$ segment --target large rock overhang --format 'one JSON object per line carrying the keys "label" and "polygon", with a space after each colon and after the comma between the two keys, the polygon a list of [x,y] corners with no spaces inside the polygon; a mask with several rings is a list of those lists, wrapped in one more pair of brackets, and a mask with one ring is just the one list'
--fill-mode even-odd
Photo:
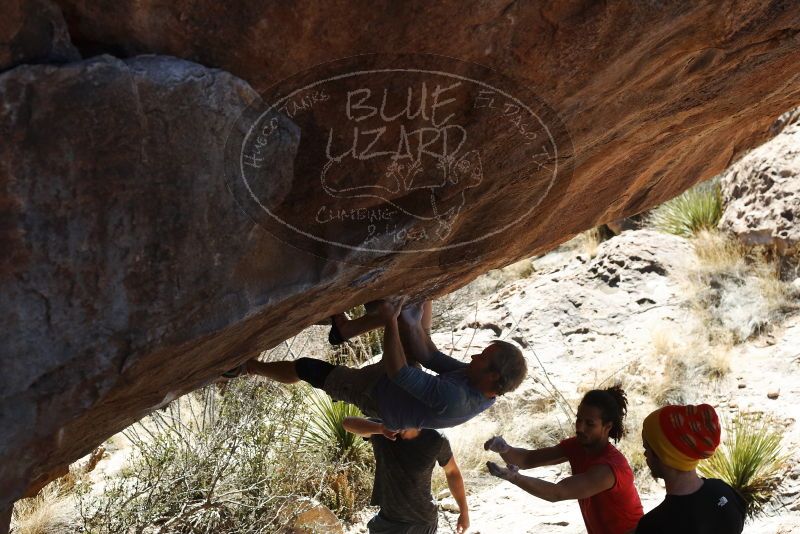
{"label": "large rock overhang", "polygon": [[[800,102],[800,6],[790,2],[708,2],[651,4],[634,1],[590,2],[410,2],[309,2],[287,8],[284,2],[116,2],[60,1],[74,43],[87,59],[75,62],[71,50],[61,56],[61,65],[21,65],[0,74],[0,201],[2,205],[0,284],[0,371],[0,509],[21,496],[32,481],[88,452],[96,444],[167,401],[206,383],[221,371],[288,338],[315,321],[359,303],[394,292],[431,297],[459,287],[485,271],[547,249],[596,224],[644,210],[721,171],[740,154],[765,139],[772,119]],[[352,56],[399,54],[425,62],[445,62],[459,72],[502,78],[538,104],[558,135],[560,172],[544,188],[489,172],[520,156],[513,138],[483,139],[492,161],[464,199],[436,244],[407,255],[420,242],[406,239],[375,251],[342,247],[341,236],[360,242],[357,228],[332,225],[321,241],[303,237],[287,225],[276,227],[243,200],[226,162],[225,144],[230,132],[244,136],[240,115],[282,81]],[[303,148],[309,129],[299,120],[280,118],[263,176],[282,187],[262,192],[272,199],[291,194],[301,219],[315,221],[327,191],[309,168]],[[409,232],[427,215],[405,209],[402,228]],[[497,219],[514,224],[486,239]]]}

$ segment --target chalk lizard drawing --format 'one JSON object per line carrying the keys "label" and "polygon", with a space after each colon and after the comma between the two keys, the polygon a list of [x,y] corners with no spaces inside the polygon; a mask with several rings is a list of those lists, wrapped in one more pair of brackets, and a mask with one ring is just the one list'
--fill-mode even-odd
{"label": "chalk lizard drawing", "polygon": [[[321,174],[321,183],[325,192],[334,197],[341,198],[375,198],[385,201],[404,213],[420,220],[435,220],[437,224],[436,234],[442,241],[451,233],[453,225],[466,202],[466,191],[479,185],[483,180],[483,170],[482,161],[478,150],[472,150],[457,158],[453,156],[436,158],[435,168],[439,171],[437,183],[419,183],[421,176],[425,176],[425,169],[420,158],[406,163],[403,159],[393,159],[387,167],[383,177],[384,184],[338,188],[329,184],[328,175],[336,161],[331,159],[323,168]],[[420,210],[409,211],[409,207],[398,204],[396,200],[414,191],[428,189],[430,205],[420,206]]]}

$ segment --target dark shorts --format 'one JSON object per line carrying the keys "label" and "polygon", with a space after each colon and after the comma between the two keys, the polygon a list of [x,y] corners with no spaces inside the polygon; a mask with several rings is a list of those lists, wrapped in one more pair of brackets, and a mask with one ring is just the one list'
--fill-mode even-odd
{"label": "dark shorts", "polygon": [[379,513],[372,518],[367,524],[368,529],[370,534],[435,534],[437,530],[438,520],[435,520],[431,523],[424,524],[416,523],[406,523],[393,521],[386,518]]}
{"label": "dark shorts", "polygon": [[356,406],[366,415],[372,417],[379,417],[377,410],[377,405],[372,395],[374,387],[385,373],[382,361],[360,368],[352,368],[344,366],[335,366],[324,361],[308,358],[301,358],[296,361],[296,370],[299,377],[313,386],[326,392],[334,400],[347,402]]}

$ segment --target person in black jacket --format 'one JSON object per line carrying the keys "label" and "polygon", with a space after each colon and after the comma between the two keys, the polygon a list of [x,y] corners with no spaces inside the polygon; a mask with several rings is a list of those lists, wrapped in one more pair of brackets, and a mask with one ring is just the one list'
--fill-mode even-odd
{"label": "person in black jacket", "polygon": [[663,502],[642,517],[636,529],[636,534],[741,534],[744,525],[746,505],[741,496],[725,482],[717,479],[703,479],[697,475],[696,468],[699,460],[709,458],[720,443],[720,427],[716,412],[709,404],[693,406],[667,406],[653,412],[643,422],[642,436],[647,464],[653,476],[665,480],[666,496]]}

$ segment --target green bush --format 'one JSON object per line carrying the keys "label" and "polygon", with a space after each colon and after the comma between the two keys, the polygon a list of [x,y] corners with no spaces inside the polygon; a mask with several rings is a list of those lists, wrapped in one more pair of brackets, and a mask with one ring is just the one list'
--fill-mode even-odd
{"label": "green bush", "polygon": [[303,439],[306,446],[330,462],[331,468],[322,485],[323,490],[319,498],[326,505],[339,517],[348,521],[356,519],[357,513],[368,504],[368,498],[371,492],[375,467],[371,450],[364,439],[344,429],[343,422],[345,417],[364,417],[356,406],[339,401],[332,401],[330,397],[308,387],[306,395],[310,403],[309,421]]}
{"label": "green bush", "polygon": [[353,484],[341,491],[327,486],[339,476],[343,466],[305,447],[305,430],[308,425],[304,388],[286,388],[270,382],[242,379],[230,382],[223,395],[213,386],[183,397],[126,430],[125,434],[132,443],[132,454],[121,474],[106,480],[102,494],[90,493],[81,498],[80,507],[84,531],[93,533],[144,532],[176,533],[202,532],[227,533],[279,532],[292,517],[286,510],[292,510],[299,497],[310,496],[321,500],[327,494],[351,493],[350,501],[366,502],[367,491],[360,484]]}
{"label": "green bush", "polygon": [[773,499],[780,485],[782,472],[786,459],[781,449],[782,431],[752,414],[740,413],[732,422],[726,425],[726,435],[724,441],[712,457],[700,463],[698,470],[704,477],[721,479],[740,492],[747,504],[747,515],[751,517],[762,512],[765,505]]}
{"label": "green bush", "polygon": [[716,228],[722,215],[723,208],[720,187],[716,181],[712,180],[698,185],[686,191],[677,197],[666,202],[652,211],[649,220],[650,224],[660,230],[669,233],[685,237],[691,237],[703,230],[711,230]]}

